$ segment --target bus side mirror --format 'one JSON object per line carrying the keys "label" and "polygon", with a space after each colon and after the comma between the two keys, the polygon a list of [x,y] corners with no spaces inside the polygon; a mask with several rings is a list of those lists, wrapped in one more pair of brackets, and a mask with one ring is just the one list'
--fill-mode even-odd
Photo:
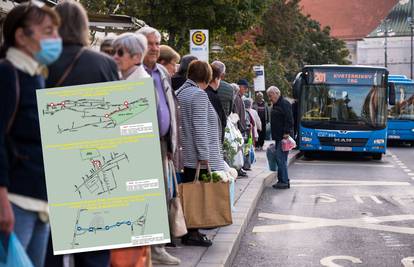
{"label": "bus side mirror", "polygon": [[297,74],[293,83],[292,90],[293,88],[293,98],[295,99],[299,99],[303,80],[302,78],[302,74],[301,72]]}
{"label": "bus side mirror", "polygon": [[388,99],[389,105],[395,105],[396,100],[395,89],[395,84],[393,83],[389,83],[389,90]]}

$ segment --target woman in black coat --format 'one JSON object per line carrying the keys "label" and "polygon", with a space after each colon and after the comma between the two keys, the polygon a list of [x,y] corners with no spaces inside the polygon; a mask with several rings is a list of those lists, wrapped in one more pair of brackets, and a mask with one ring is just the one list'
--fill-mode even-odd
{"label": "woman in black coat", "polygon": [[[86,47],[89,45],[89,38],[88,19],[86,11],[80,3],[73,1],[66,1],[57,5],[55,9],[61,17],[62,23],[59,30],[63,43],[63,51],[60,57],[55,63],[50,66],[49,76],[46,82],[46,88],[61,86],[70,86],[94,83],[106,82],[119,80],[117,66],[114,60],[105,54],[94,51]],[[90,267],[109,266],[110,258],[109,249],[100,251],[74,254],[75,266]],[[57,267],[63,266],[62,256],[53,256],[53,251],[50,239],[46,263],[46,267],[50,266]]]}

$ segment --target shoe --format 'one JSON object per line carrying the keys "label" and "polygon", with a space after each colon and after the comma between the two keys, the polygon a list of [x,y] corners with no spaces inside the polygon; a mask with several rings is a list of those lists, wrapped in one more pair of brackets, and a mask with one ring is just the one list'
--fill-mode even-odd
{"label": "shoe", "polygon": [[157,245],[153,245],[152,247],[151,245],[151,255],[152,263],[156,264],[171,265],[179,265],[181,262],[181,260],[171,255],[166,251],[164,246]]}
{"label": "shoe", "polygon": [[290,187],[290,183],[285,183],[279,182],[271,186],[275,189],[289,189]]}
{"label": "shoe", "polygon": [[238,176],[241,177],[247,177],[248,176],[246,172],[245,172],[241,169],[239,170],[238,171]]}
{"label": "shoe", "polygon": [[251,171],[251,168],[242,168],[243,171]]}
{"label": "shoe", "polygon": [[212,241],[208,239],[205,235],[198,233],[198,235],[193,235],[187,234],[181,238],[182,242],[185,245],[191,246],[195,246],[208,247],[212,245]]}
{"label": "shoe", "polygon": [[177,246],[173,241],[164,245],[167,247],[177,247]]}

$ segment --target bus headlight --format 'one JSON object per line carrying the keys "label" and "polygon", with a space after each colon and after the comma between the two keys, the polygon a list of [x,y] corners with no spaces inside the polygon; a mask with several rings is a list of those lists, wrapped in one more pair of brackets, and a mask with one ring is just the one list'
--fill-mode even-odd
{"label": "bus headlight", "polygon": [[374,144],[384,144],[385,142],[385,140],[383,139],[375,139],[374,142]]}
{"label": "bus headlight", "polygon": [[411,129],[412,132],[414,132],[414,129]]}
{"label": "bus headlight", "polygon": [[312,140],[312,138],[310,137],[301,137],[301,140],[304,142],[311,142]]}

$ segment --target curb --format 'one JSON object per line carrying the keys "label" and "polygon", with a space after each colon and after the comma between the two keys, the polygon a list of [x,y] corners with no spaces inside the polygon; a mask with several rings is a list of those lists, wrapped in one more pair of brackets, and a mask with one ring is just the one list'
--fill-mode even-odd
{"label": "curb", "polygon": [[[233,211],[233,223],[232,225],[220,228],[213,240],[214,246],[209,247],[205,253],[202,256],[199,262],[196,266],[199,267],[229,267],[231,266],[240,246],[241,239],[254,212],[264,189],[268,185],[274,180],[275,176],[273,172],[265,172],[258,175],[255,179],[259,180],[251,185],[250,183],[246,189],[235,204],[235,211]],[[302,154],[298,152],[288,159],[288,166],[292,164]]]}

